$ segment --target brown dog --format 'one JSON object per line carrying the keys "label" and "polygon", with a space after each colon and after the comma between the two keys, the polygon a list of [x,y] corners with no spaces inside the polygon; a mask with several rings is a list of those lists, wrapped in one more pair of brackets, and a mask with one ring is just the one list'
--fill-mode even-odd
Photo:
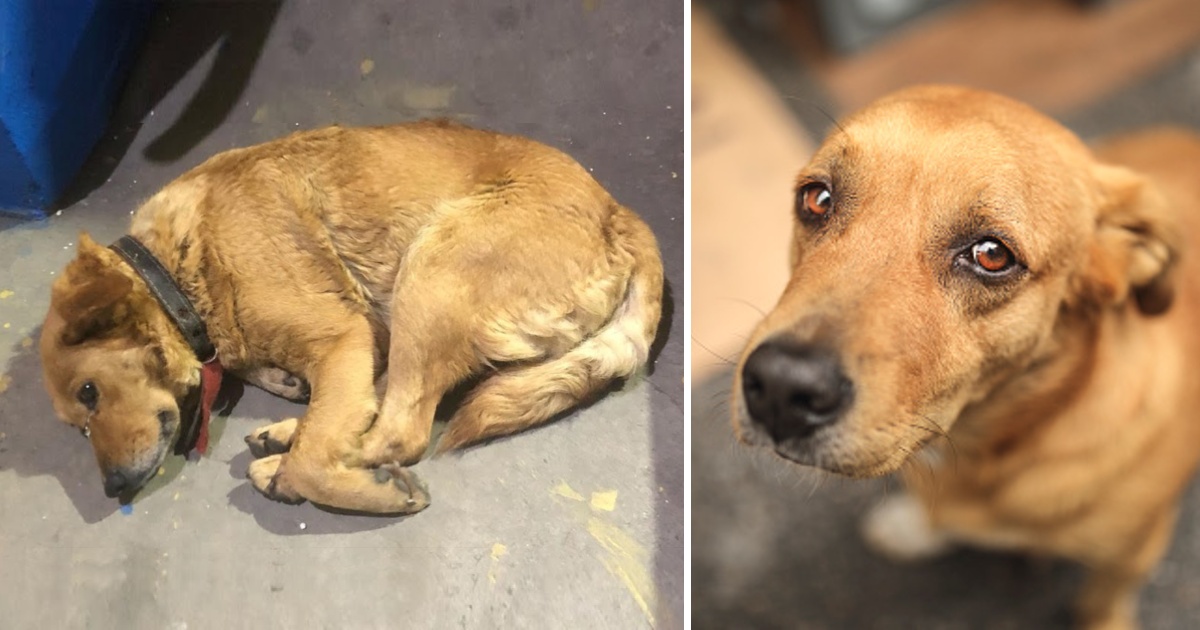
{"label": "brown dog", "polygon": [[930,555],[954,541],[1075,558],[1092,570],[1077,607],[1082,626],[1093,628],[1135,628],[1137,590],[1169,544],[1179,497],[1200,459],[1200,424],[1192,415],[1200,403],[1200,262],[1190,253],[1200,235],[1200,137],[1176,130],[1131,135],[1091,152],[1069,131],[1025,106],[996,95],[952,87],[920,87],[889,96],[850,118],[827,140],[797,177],[792,277],[777,305],[756,329],[741,359],[734,388],[733,425],[742,442],[769,447],[785,459],[855,477],[871,477],[902,470],[910,494],[884,502],[865,522],[866,538],[884,551],[903,558]]}
{"label": "brown dog", "polygon": [[[400,467],[416,463],[427,450],[436,406],[447,391],[474,374],[483,378],[456,412],[438,446],[442,452],[534,426],[599,393],[611,380],[633,374],[646,360],[659,321],[663,286],[661,261],[651,230],[564,153],[531,141],[438,121],[377,128],[327,128],[220,154],[172,182],[137,210],[131,230],[167,269],[203,317],[224,368],[276,394],[301,399],[311,383],[311,402],[304,417],[272,424],[247,438],[257,456],[248,473],[256,489],[275,499],[374,513],[412,513],[428,505],[428,497]],[[77,256],[56,283],[40,342],[46,381],[57,415],[88,432],[110,496],[135,491],[157,469],[179,432],[180,400],[200,382],[201,362],[136,273],[119,255],[82,235]],[[374,378],[387,367],[387,393],[377,402]]]}

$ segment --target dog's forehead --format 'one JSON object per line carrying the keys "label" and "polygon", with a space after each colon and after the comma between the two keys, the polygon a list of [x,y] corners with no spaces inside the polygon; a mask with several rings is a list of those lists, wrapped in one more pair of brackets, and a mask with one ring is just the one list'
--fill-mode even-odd
{"label": "dog's forehead", "polygon": [[[894,177],[906,174],[933,176],[934,180],[968,176],[982,179],[998,169],[1015,163],[1022,143],[1016,138],[984,120],[957,118],[952,121],[931,121],[904,109],[899,109],[905,115],[861,117],[853,120],[831,137],[817,157],[836,168],[861,170],[864,176],[870,173]],[[892,108],[878,112],[886,115]]]}
{"label": "dog's forehead", "polygon": [[65,396],[73,396],[72,388],[78,386],[83,379],[106,383],[111,388],[116,384],[136,385],[147,381],[149,376],[144,348],[124,343],[119,340],[85,342],[81,344],[65,345],[53,338],[55,327],[48,325],[43,331],[44,341],[42,345],[43,362],[47,368],[45,377]]}

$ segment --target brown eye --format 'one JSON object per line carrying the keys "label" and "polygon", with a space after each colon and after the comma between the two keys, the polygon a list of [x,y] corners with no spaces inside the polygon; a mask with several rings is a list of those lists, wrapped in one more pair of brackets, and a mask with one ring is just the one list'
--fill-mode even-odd
{"label": "brown eye", "polygon": [[803,217],[807,215],[814,218],[824,218],[832,211],[833,202],[831,192],[827,186],[821,183],[810,183],[801,188],[797,197],[797,209]]}
{"label": "brown eye", "polygon": [[1014,254],[1005,245],[994,239],[984,239],[974,244],[971,249],[971,259],[976,266],[985,272],[993,274],[1001,273],[1013,267],[1016,262]]}

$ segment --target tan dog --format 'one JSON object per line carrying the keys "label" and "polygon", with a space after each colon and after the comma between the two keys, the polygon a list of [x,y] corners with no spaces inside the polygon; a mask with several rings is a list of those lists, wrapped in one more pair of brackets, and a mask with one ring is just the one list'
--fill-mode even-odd
{"label": "tan dog", "polygon": [[[202,315],[224,368],[270,391],[296,400],[311,386],[311,402],[304,417],[271,425],[246,438],[258,456],[248,471],[255,488],[273,498],[374,513],[412,513],[426,506],[429,498],[400,467],[418,462],[429,446],[435,409],[445,392],[474,374],[484,376],[452,419],[438,446],[442,452],[531,427],[599,393],[611,380],[633,374],[646,360],[659,320],[663,286],[661,261],[651,230],[564,153],[531,141],[439,121],[378,128],[327,128],[217,155],[169,184],[137,210],[131,230],[167,268]],[[110,497],[136,490],[156,470],[179,431],[179,402],[199,381],[201,363],[132,269],[118,255],[82,235],[77,257],[56,282],[40,341],[46,380],[56,411],[66,422],[87,429]],[[378,402],[373,382],[386,366],[387,394]]]}
{"label": "tan dog", "polygon": [[1180,497],[1200,454],[1200,281],[1200,262],[1191,252],[1200,233],[1200,138],[1182,131],[1160,131],[1130,136],[1091,152],[1072,133],[1022,104],[991,94],[950,87],[920,87],[886,97],[844,122],[797,176],[792,277],[777,306],[756,329],[740,361],[734,389],[733,423],[742,442],[768,447],[789,460],[858,478],[902,471],[910,493],[883,503],[864,523],[869,542],[896,557],[924,557],[956,541],[1061,556],[1085,563],[1092,573],[1078,603],[1079,621],[1087,628],[1135,628],[1137,591],[1168,545]]}

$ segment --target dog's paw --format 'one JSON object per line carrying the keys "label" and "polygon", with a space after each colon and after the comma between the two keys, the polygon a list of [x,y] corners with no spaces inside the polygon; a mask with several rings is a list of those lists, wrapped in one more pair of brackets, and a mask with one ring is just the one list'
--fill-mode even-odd
{"label": "dog's paw", "polygon": [[264,390],[293,402],[307,404],[311,397],[311,388],[307,381],[284,370],[276,368],[258,368],[246,374],[245,379]]}
{"label": "dog's paw", "polygon": [[287,479],[286,472],[283,468],[284,454],[275,454],[253,461],[249,466],[247,475],[255,489],[270,499],[290,504],[300,504],[306,499],[296,492]]}
{"label": "dog's paw", "polygon": [[291,418],[257,429],[252,433],[244,438],[253,456],[259,458],[285,453],[290,449],[299,421],[295,418]]}
{"label": "dog's paw", "polygon": [[886,498],[872,509],[863,520],[861,529],[864,540],[873,550],[895,561],[916,561],[931,558],[943,553],[951,547],[951,541],[946,534],[933,529],[924,507],[913,497],[906,494]]}
{"label": "dog's paw", "polygon": [[383,465],[374,470],[374,479],[377,484],[391,484],[402,496],[401,501],[396,504],[396,512],[409,514],[418,512],[428,507],[431,501],[428,491],[416,475],[409,469],[397,463]]}
{"label": "dog's paw", "polygon": [[386,516],[398,516],[415,514],[427,508],[431,502],[429,493],[413,472],[396,464],[386,464],[376,468],[343,467],[339,465],[328,471],[321,484],[313,489],[314,494],[308,495],[308,499],[316,506],[340,513],[367,514]]}

